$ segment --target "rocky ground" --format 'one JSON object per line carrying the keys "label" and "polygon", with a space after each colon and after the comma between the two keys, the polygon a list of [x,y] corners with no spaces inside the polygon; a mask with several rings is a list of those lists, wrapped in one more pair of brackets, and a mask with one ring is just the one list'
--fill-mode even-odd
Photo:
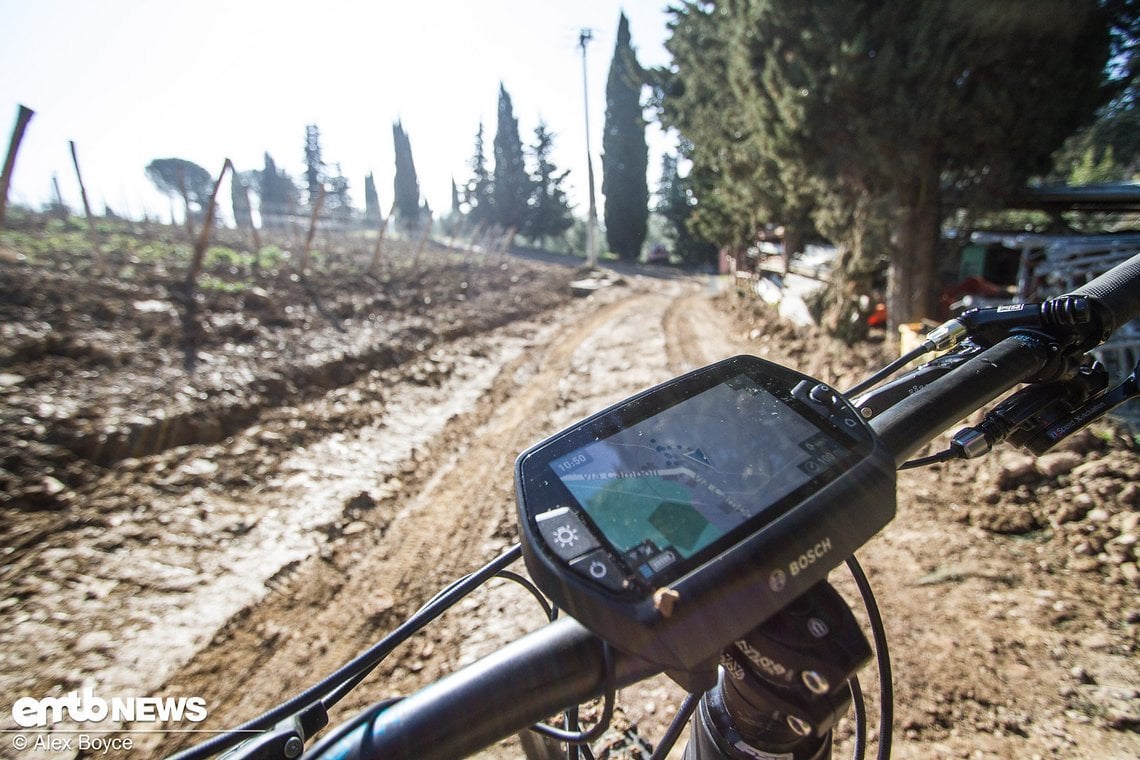
{"label": "rocky ground", "polygon": [[[575,268],[496,255],[392,244],[377,271],[361,273],[367,254],[330,249],[304,278],[291,272],[284,257],[251,275],[248,259],[216,252],[194,302],[180,289],[179,241],[169,229],[105,232],[109,266],[96,278],[79,260],[87,242],[40,222],[0,236],[0,527],[4,536],[0,614],[0,686],[10,698],[55,696],[86,687],[111,696],[202,696],[209,708],[205,731],[235,725],[318,680],[390,630],[447,583],[496,555],[515,540],[511,463],[519,451],[575,419],[673,374],[742,351],[772,358],[844,387],[885,357],[883,345],[840,346],[809,329],[793,328],[730,288],[714,293],[708,281],[671,272],[625,273],[586,299],[572,296]],[[1125,758],[1140,755],[1140,701],[1137,459],[1128,436],[1100,427],[1038,460],[1006,449],[978,463],[941,465],[900,475],[898,518],[861,553],[883,608],[895,660],[895,757]],[[343,704],[335,719],[385,696],[405,693],[541,624],[538,608],[513,586],[496,582],[401,648]],[[678,688],[661,677],[621,693],[622,718],[652,742],[678,704]],[[134,746],[120,756],[163,755],[198,738],[173,720],[152,733],[111,725]],[[0,737],[0,757],[74,757],[76,750],[17,752],[8,732]],[[2,704],[0,727],[13,730],[9,704]],[[518,757],[511,742],[486,756]]]}

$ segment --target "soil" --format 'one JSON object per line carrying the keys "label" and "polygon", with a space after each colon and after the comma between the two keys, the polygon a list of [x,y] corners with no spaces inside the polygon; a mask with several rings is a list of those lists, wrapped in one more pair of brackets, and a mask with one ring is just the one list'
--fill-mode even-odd
{"label": "soil", "polygon": [[[202,697],[209,710],[202,731],[232,727],[311,685],[382,637],[451,581],[490,560],[516,541],[511,463],[522,449],[590,412],[680,372],[742,351],[765,356],[845,388],[889,355],[884,342],[846,347],[813,330],[780,322],[771,309],[714,280],[651,267],[597,276],[598,288],[571,288],[585,274],[571,264],[392,242],[378,271],[360,274],[367,251],[330,256],[306,275],[217,264],[192,299],[180,282],[178,264],[112,251],[100,275],[49,246],[23,249],[48,234],[34,225],[0,249],[0,529],[4,533],[0,618],[0,728],[13,731],[12,704],[19,696],[59,696],[89,687],[101,697]],[[900,474],[898,517],[860,552],[886,622],[895,673],[894,757],[1129,758],[1140,756],[1140,576],[1136,546],[1140,513],[1139,463],[1127,437],[1104,427],[1038,459],[1005,448],[978,462],[947,464]],[[334,722],[381,698],[407,693],[543,624],[540,608],[516,585],[495,580],[399,649],[334,711]],[[661,676],[619,694],[624,735],[655,741],[680,703],[680,688]],[[122,757],[162,756],[202,738],[175,720],[167,724],[99,725],[133,745]],[[99,752],[16,750],[12,732],[0,736],[0,756],[49,758]],[[484,752],[485,757],[519,757],[513,740]],[[862,677],[873,711],[879,697],[870,668]],[[843,721],[837,757],[849,752],[851,725]],[[833,582],[853,600],[853,585],[837,570]],[[171,232],[137,229],[130,234],[160,240]]]}

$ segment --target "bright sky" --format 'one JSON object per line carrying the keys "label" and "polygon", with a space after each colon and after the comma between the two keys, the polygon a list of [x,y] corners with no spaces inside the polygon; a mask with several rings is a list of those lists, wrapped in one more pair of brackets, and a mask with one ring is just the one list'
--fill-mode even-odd
{"label": "bright sky", "polygon": [[[119,214],[169,217],[171,204],[145,177],[144,168],[153,158],[180,157],[199,163],[215,176],[228,156],[241,171],[261,168],[265,150],[297,180],[302,178],[304,126],[317,123],[325,162],[342,166],[355,207],[363,207],[363,175],[374,171],[382,209],[391,204],[394,163],[391,126],[399,118],[409,136],[422,192],[437,213],[450,209],[450,179],[467,180],[478,122],[484,121],[488,154],[496,128],[499,82],[511,96],[525,147],[541,118],[555,134],[555,162],[572,173],[567,183],[579,216],[586,211],[586,154],[580,29],[594,30],[587,54],[590,130],[600,211],[601,154],[605,82],[622,9],[630,20],[633,45],[643,66],[666,64],[666,0],[201,0],[192,3],[131,0],[0,0],[0,155],[6,148],[19,103],[36,110],[19,152],[9,202],[39,207],[52,199],[52,176],[57,175],[65,202],[77,211],[82,207],[67,142],[74,139],[89,197],[98,214],[106,203]],[[650,190],[655,190],[662,151],[672,142],[650,127]]]}

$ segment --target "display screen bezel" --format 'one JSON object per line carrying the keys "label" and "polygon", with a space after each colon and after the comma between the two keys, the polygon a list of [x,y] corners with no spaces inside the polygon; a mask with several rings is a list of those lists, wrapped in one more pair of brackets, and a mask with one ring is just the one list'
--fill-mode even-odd
{"label": "display screen bezel", "polygon": [[[682,377],[639,395],[583,421],[532,451],[523,462],[523,486],[528,500],[535,503],[528,510],[533,527],[535,514],[559,506],[570,506],[632,582],[626,590],[600,589],[611,594],[641,596],[655,588],[670,584],[786,515],[793,508],[868,456],[873,446],[870,436],[859,426],[853,430],[841,430],[829,417],[829,410],[797,396],[792,392],[804,377],[761,360],[747,361],[748,357],[738,358]],[[643,422],[704,392],[742,376],[746,377],[834,442],[836,455],[831,465],[688,557],[680,556],[670,565],[645,578],[629,561],[625,553],[614,546],[585,508],[562,481],[551,465],[589,444],[610,438],[621,431]]]}

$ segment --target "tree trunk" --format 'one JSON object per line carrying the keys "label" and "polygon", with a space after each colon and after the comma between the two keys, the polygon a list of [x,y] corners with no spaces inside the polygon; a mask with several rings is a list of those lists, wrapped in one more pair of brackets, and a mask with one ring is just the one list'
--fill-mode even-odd
{"label": "tree trunk", "polygon": [[829,333],[850,344],[865,339],[868,331],[867,318],[873,306],[867,297],[872,291],[872,282],[876,266],[873,248],[877,239],[871,232],[873,210],[867,198],[862,196],[851,208],[845,242],[840,247],[840,253],[833,267],[831,281],[819,294],[816,308],[821,326]]}
{"label": "tree trunk", "polygon": [[937,172],[932,172],[917,181],[902,202],[897,229],[897,248],[891,258],[888,282],[887,305],[890,328],[894,335],[899,325],[910,323],[937,316],[937,292],[939,284],[940,263],[938,254],[941,231],[941,212]]}
{"label": "tree trunk", "polygon": [[804,252],[806,240],[805,236],[800,228],[790,224],[785,226],[784,241],[783,270],[783,275],[786,277],[789,273],[792,260]]}

